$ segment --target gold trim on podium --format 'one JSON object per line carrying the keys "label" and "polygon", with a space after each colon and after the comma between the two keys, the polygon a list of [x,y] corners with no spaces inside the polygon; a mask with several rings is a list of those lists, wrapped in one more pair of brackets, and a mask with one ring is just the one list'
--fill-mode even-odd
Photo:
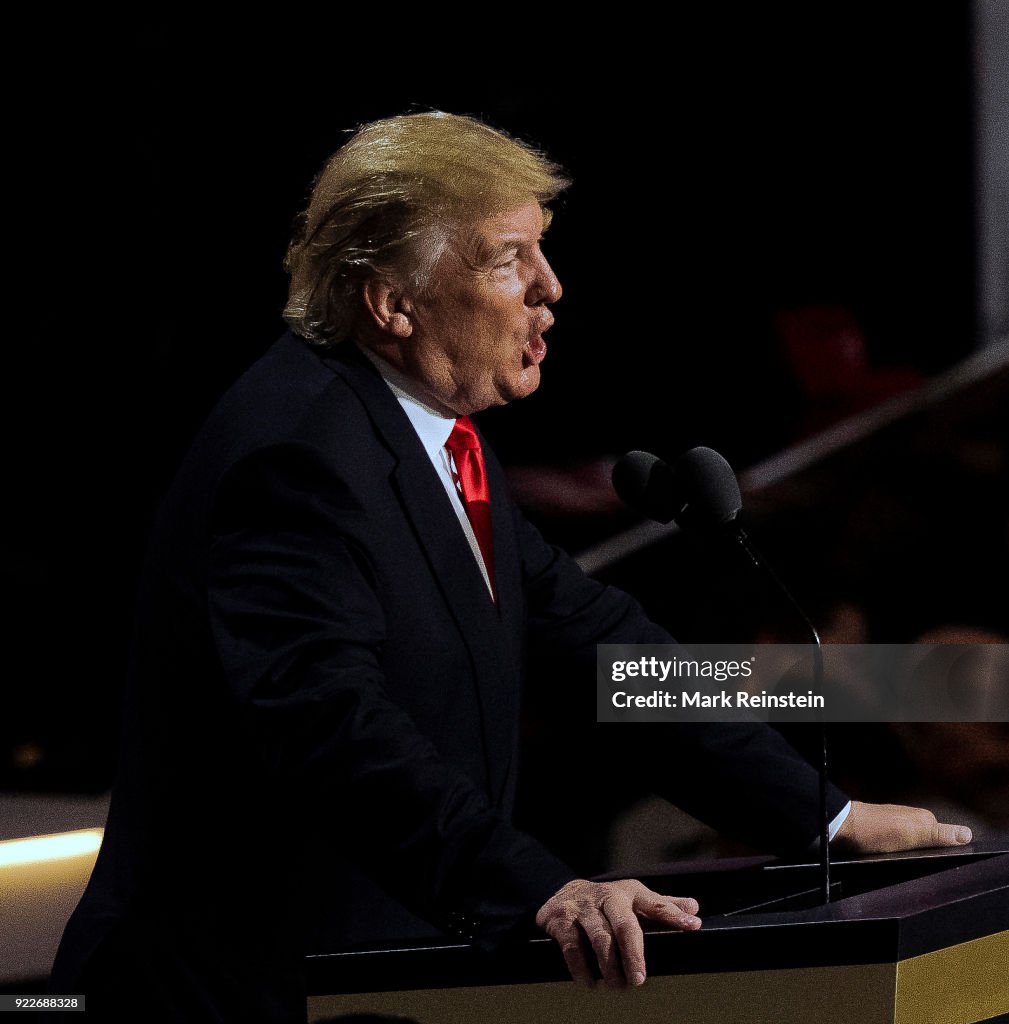
{"label": "gold trim on podium", "polygon": [[1009,932],[1002,932],[895,963],[655,976],[639,989],[627,991],[586,990],[568,982],[465,987],[310,997],[308,1005],[311,1024],[344,1014],[369,1013],[400,1015],[424,1024],[609,1024],[752,1024],[766,1021],[775,1024],[973,1024],[1009,1010],[1009,984],[1004,965],[1009,962]]}
{"label": "gold trim on podium", "polygon": [[776,1024],[807,1024],[811,1021],[845,1024],[892,1024],[895,965],[884,964],[684,975],[651,977],[641,989],[613,991],[599,987],[590,991],[568,982],[523,984],[317,997],[309,998],[309,1019],[313,1024],[343,1014],[367,1012],[406,1016],[422,1024],[568,1024],[737,1024],[772,1021]]}
{"label": "gold trim on podium", "polygon": [[895,1024],[974,1024],[1009,1012],[1009,931],[1004,931],[898,962]]}

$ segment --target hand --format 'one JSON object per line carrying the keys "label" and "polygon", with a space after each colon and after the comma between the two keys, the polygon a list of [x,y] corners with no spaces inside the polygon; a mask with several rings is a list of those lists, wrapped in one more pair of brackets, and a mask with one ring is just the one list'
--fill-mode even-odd
{"label": "hand", "polygon": [[971,830],[965,826],[937,822],[935,815],[930,810],[891,804],[876,804],[852,801],[851,810],[830,844],[846,852],[861,854],[888,853],[930,847],[950,847],[968,844],[972,839]]}
{"label": "hand", "polygon": [[637,880],[629,879],[605,883],[577,879],[568,883],[539,909],[535,923],[559,944],[569,971],[574,980],[593,988],[594,978],[583,944],[583,936],[587,937],[595,954],[605,983],[614,988],[644,984],[645,978],[644,939],[638,916],[661,922],[681,930],[695,930],[701,927],[701,920],[695,916],[699,908],[694,899],[665,896],[654,892]]}

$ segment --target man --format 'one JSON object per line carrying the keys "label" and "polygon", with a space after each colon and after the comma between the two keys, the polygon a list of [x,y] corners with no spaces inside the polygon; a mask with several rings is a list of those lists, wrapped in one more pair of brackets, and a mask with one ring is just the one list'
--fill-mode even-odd
{"label": "man", "polygon": [[[582,878],[510,822],[517,770],[519,690],[527,661],[546,652],[584,667],[585,700],[592,706],[596,643],[672,641],[627,595],[587,579],[561,551],[546,544],[508,499],[501,469],[468,417],[535,391],[560,285],[540,247],[550,202],[567,183],[557,168],[534,151],[469,118],[430,112],[388,119],[362,128],[324,167],[287,256],[292,286],[285,316],[292,329],[226,393],[198,436],[164,502],[153,534],[141,588],[122,756],[103,846],[91,882],[64,934],[52,986],[90,994],[89,1009],[154,1005],[148,1020],[290,1021],[305,1014],[301,959],[309,944],[309,910],[324,884],[336,891],[328,928],[344,947],[453,933],[491,951],[534,922],[557,939],[573,978],[592,980],[586,939],[602,976],[613,985],[642,983],[645,972],[640,916],[687,930],[700,927],[695,900],[660,896],[632,879],[598,885]],[[816,776],[772,730],[754,726],[695,726],[664,731],[668,763],[655,765],[656,787],[750,842],[781,851],[803,849],[816,836]],[[852,804],[832,789],[830,809],[852,849],[869,850],[966,841],[922,811]]]}

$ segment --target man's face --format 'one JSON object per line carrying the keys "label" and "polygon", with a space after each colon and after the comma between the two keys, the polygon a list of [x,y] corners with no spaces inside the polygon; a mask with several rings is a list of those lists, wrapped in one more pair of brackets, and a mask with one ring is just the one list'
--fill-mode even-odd
{"label": "man's face", "polygon": [[411,318],[413,330],[404,351],[411,375],[420,380],[443,406],[460,416],[529,395],[540,385],[539,365],[547,351],[542,335],[554,321],[547,306],[561,297],[561,286],[540,248],[544,216],[538,203],[533,203],[477,221],[446,252],[435,269],[429,296],[414,302]]}

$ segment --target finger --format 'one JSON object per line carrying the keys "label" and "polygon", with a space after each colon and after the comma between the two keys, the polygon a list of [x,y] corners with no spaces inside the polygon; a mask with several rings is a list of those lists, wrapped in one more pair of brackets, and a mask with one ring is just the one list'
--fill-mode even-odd
{"label": "finger", "polygon": [[972,832],[967,826],[936,822],[933,828],[933,846],[953,846],[966,844],[972,842]]}
{"label": "finger", "polygon": [[617,955],[621,973],[620,983],[636,986],[644,983],[646,976],[646,968],[644,948],[644,937],[631,900],[625,898],[619,899],[612,897],[604,902],[603,906],[615,939]]}
{"label": "finger", "polygon": [[678,906],[688,915],[693,916],[699,914],[699,905],[696,899],[684,897],[676,897],[668,896],[666,898]]}
{"label": "finger", "polygon": [[605,984],[610,987],[624,987],[624,978],[619,957],[619,952],[610,921],[598,910],[593,909],[580,916],[579,922],[595,954]]}
{"label": "finger", "polygon": [[698,901],[688,898],[663,896],[647,889],[635,899],[633,909],[638,915],[665,923],[682,930],[695,930],[701,927],[701,921],[696,915],[699,909]]}
{"label": "finger", "polygon": [[592,989],[596,983],[582,943],[582,933],[574,922],[555,919],[546,925],[544,930],[558,943],[570,976],[577,983]]}

